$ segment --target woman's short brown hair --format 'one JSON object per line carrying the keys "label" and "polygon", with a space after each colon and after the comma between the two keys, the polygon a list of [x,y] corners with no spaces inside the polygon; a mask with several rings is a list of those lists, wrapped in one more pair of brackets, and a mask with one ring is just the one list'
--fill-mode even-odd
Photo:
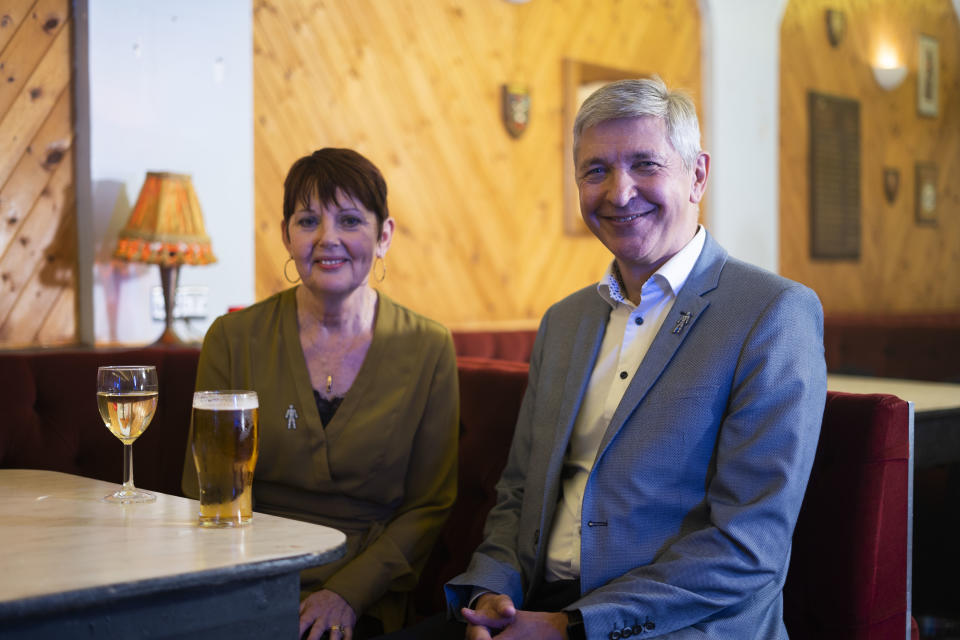
{"label": "woman's short brown hair", "polygon": [[312,196],[316,193],[322,205],[338,204],[336,193],[338,189],[360,202],[364,207],[376,215],[378,222],[378,234],[382,229],[383,223],[389,217],[386,182],[378,168],[367,158],[351,149],[339,148],[323,148],[299,159],[291,166],[284,183],[283,216],[285,225],[299,206],[307,206]]}

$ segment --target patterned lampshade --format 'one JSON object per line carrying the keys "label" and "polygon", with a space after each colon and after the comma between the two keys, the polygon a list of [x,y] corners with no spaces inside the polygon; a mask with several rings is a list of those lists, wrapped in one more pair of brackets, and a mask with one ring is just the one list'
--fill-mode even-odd
{"label": "patterned lampshade", "polygon": [[209,237],[206,233],[201,209],[189,175],[164,172],[148,172],[136,203],[124,228],[120,231],[114,257],[120,260],[170,266],[185,264],[200,265],[216,262]]}

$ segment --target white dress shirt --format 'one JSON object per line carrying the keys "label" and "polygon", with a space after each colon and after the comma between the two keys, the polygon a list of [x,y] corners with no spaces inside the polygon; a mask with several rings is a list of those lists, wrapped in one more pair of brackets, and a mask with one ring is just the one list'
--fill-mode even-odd
{"label": "white dress shirt", "polygon": [[706,238],[704,228],[700,225],[693,239],[659,269],[641,286],[641,302],[636,306],[624,296],[612,262],[597,287],[598,292],[612,307],[599,354],[569,441],[562,475],[562,491],[548,544],[546,566],[546,581],[573,579],[580,577],[581,538],[580,534],[583,494],[603,436],[624,393],[681,290],[702,250]]}

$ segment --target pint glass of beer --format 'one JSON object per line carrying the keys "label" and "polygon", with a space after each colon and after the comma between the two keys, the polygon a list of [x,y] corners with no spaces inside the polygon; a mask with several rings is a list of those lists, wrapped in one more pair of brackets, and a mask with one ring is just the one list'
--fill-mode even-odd
{"label": "pint glass of beer", "polygon": [[250,523],[252,516],[252,481],[259,448],[258,418],[259,408],[258,397],[255,391],[201,391],[194,394],[192,410],[192,452],[198,473],[200,510],[199,525],[205,527],[235,527]]}

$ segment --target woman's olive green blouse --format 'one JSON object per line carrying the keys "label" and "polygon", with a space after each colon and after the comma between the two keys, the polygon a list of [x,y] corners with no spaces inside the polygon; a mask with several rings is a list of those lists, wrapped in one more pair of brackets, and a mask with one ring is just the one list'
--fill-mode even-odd
{"label": "woman's olive green blouse", "polygon": [[[347,553],[341,561],[302,572],[302,588],[309,593],[326,587],[342,596],[357,612],[378,617],[388,632],[404,623],[406,593],[413,589],[435,539],[455,500],[458,426],[458,392],[455,353],[449,331],[441,325],[399,305],[380,292],[372,341],[358,375],[326,429],[321,424],[299,338],[295,291],[293,287],[248,308],[219,317],[205,334],[195,389],[252,389],[258,393],[260,405],[260,453],[254,480],[254,510],[335,527],[347,533]],[[183,478],[184,493],[197,496],[196,470],[188,447]]]}

